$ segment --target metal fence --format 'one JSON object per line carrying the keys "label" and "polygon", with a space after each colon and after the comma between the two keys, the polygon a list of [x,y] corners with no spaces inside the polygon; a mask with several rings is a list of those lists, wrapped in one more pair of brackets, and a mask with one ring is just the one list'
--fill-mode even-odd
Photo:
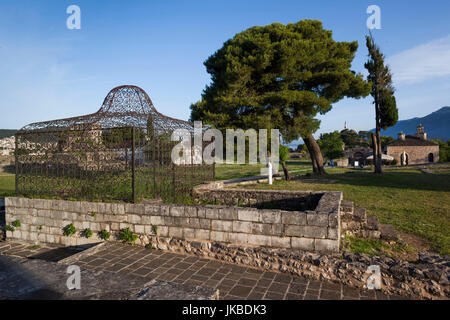
{"label": "metal fence", "polygon": [[214,165],[196,164],[175,165],[171,160],[171,151],[176,142],[170,141],[169,137],[148,135],[146,128],[122,127],[121,128],[80,130],[25,132],[16,134],[16,189],[17,193],[29,196],[70,198],[77,199],[138,201],[145,198],[160,198],[166,201],[178,202],[188,200],[194,185],[214,179]]}
{"label": "metal fence", "polygon": [[133,86],[120,86],[110,91],[99,111],[91,115],[31,124],[21,129],[16,135],[15,161],[16,181],[16,193],[32,197],[56,197],[66,199],[82,199],[106,201],[117,200],[136,202],[148,198],[152,199],[159,198],[167,202],[185,202],[190,200],[193,186],[214,179],[214,165],[198,164],[174,164],[171,160],[172,147],[178,142],[170,141],[170,134],[177,128],[192,130],[192,125],[188,122],[167,117],[157,112],[147,94],[140,88]]}

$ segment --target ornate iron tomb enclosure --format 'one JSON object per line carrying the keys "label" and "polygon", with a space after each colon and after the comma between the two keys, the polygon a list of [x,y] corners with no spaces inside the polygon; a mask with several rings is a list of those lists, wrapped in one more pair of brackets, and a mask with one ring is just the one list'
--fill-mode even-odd
{"label": "ornate iron tomb enclosure", "polygon": [[174,145],[178,143],[170,140],[173,131],[177,129],[186,129],[193,132],[192,123],[164,116],[156,110],[146,92],[139,87],[126,85],[114,88],[108,93],[101,107],[96,113],[77,117],[29,124],[21,129],[16,135],[16,192],[25,196],[56,197],[67,199],[110,200],[137,201],[144,198],[161,198],[166,201],[180,202],[190,196],[193,186],[214,179],[214,165],[195,164],[174,165],[171,160],[171,152]]}

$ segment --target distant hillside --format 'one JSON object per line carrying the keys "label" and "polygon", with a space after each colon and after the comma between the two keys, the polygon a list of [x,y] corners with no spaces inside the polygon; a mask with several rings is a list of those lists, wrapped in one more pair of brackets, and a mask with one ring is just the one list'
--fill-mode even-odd
{"label": "distant hillside", "polygon": [[[398,133],[402,131],[406,134],[415,134],[417,130],[417,125],[422,124],[429,139],[438,139],[446,141],[446,140],[450,139],[450,106],[445,106],[434,112],[424,117],[420,118],[414,118],[406,120],[402,120],[398,121],[396,125],[385,130],[381,130],[381,135],[387,136],[391,136],[397,138]],[[373,129],[369,131],[375,131]]]}
{"label": "distant hillside", "polygon": [[14,135],[17,131],[18,130],[12,129],[0,129],[0,139],[2,139],[6,137],[10,137]]}

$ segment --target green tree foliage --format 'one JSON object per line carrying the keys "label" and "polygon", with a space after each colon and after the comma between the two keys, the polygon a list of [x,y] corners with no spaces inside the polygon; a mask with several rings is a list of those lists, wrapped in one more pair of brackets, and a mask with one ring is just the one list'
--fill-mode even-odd
{"label": "green tree foliage", "polygon": [[13,136],[18,131],[14,129],[0,129],[0,139],[3,139],[4,138]]}
{"label": "green tree foliage", "polygon": [[370,146],[371,134],[371,132],[367,131],[359,131],[358,134],[362,142],[362,146]]}
{"label": "green tree foliage", "polygon": [[447,142],[444,142],[440,140],[435,140],[435,142],[439,144],[439,162],[450,162],[450,140],[447,140]]}
{"label": "green tree foliage", "polygon": [[340,136],[346,148],[353,148],[361,145],[363,141],[356,131],[348,129],[345,129],[340,132]]}
{"label": "green tree foliage", "polygon": [[381,143],[381,145],[383,149],[390,143],[396,140],[396,139],[390,136],[382,136],[380,137]]}
{"label": "green tree foliage", "polygon": [[344,143],[339,132],[335,131],[330,133],[321,134],[318,143],[325,157],[330,160],[337,159],[343,156],[343,147]]}
{"label": "green tree foliage", "polygon": [[398,120],[398,110],[396,106],[396,101],[394,95],[394,89],[392,83],[392,75],[388,66],[384,62],[385,56],[381,53],[380,49],[375,43],[372,35],[366,37],[366,43],[369,53],[369,60],[364,64],[369,73],[367,79],[372,84],[371,94],[374,99],[376,123],[375,133],[372,134],[372,141],[375,169],[375,173],[382,173],[382,147],[380,135],[380,130],[394,125]]}
{"label": "green tree foliage", "polygon": [[284,25],[279,23],[253,27],[235,35],[232,39],[227,40],[222,47],[207,59],[204,64],[212,80],[203,92],[201,101],[191,105],[191,120],[201,120],[217,129],[233,128],[280,129],[284,141],[289,142],[302,137],[307,145],[313,162],[313,167],[316,173],[323,173],[323,160],[318,146],[312,135],[319,127],[320,121],[315,118],[318,114],[324,114],[331,110],[333,104],[345,97],[359,98],[368,95],[370,87],[361,75],[351,70],[351,65],[358,47],[358,42],[338,42],[333,40],[331,31],[323,29],[320,20],[303,20],[296,23]]}

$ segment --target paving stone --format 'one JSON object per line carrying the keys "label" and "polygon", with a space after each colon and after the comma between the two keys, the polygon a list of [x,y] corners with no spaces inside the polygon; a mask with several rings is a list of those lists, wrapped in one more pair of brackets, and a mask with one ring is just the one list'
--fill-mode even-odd
{"label": "paving stone", "polygon": [[218,280],[218,281],[222,280],[225,276],[226,275],[218,272],[216,272],[212,277],[211,275],[211,279],[214,280]]}
{"label": "paving stone", "polygon": [[315,290],[319,290],[321,286],[321,282],[315,281],[311,281],[308,286],[308,290],[314,289]]}
{"label": "paving stone", "polygon": [[59,299],[64,300],[87,299],[119,300],[123,299],[146,300],[166,299],[177,300],[216,299],[218,294],[215,289],[190,286],[161,281],[149,280],[144,278],[130,275],[124,275],[118,278],[115,274],[104,271],[98,272],[86,269],[81,272],[83,286],[78,290],[68,290],[66,286],[67,274],[67,265],[36,259],[29,259],[5,256],[0,256],[0,279],[2,279],[2,286],[0,286],[0,297],[8,299]]}
{"label": "paving stone", "polygon": [[330,290],[341,290],[341,284],[329,282],[323,282],[321,288],[321,289]]}
{"label": "paving stone", "polygon": [[251,286],[252,287],[256,285],[257,281],[255,279],[245,278],[241,278],[238,282],[239,285],[247,286]]}
{"label": "paving stone", "polygon": [[264,299],[275,300],[282,300],[284,298],[284,294],[277,292],[275,292],[269,291],[265,294]]}
{"label": "paving stone", "polygon": [[183,269],[171,268],[173,269],[169,269],[168,268],[167,273],[176,274],[174,275],[179,275],[185,271]]}
{"label": "paving stone", "polygon": [[348,287],[344,286],[342,290],[344,296],[348,297],[352,297],[359,298],[359,290],[355,289],[357,288]]}
{"label": "paving stone", "polygon": [[216,271],[216,269],[212,269],[204,267],[198,271],[197,274],[200,275],[208,276],[209,277],[213,275]]}
{"label": "paving stone", "polygon": [[389,296],[385,294],[380,291],[375,291],[376,295],[376,299],[379,300],[389,300],[390,297]]}
{"label": "paving stone", "polygon": [[288,284],[292,281],[292,277],[284,274],[277,274],[273,280],[274,282],[278,282]]}
{"label": "paving stone", "polygon": [[303,300],[303,295],[291,293],[287,293],[286,296],[286,300]]}
{"label": "paving stone", "polygon": [[285,293],[288,288],[288,284],[278,283],[273,282],[268,289],[268,291],[277,292],[281,292]]}
{"label": "paving stone", "polygon": [[265,292],[267,291],[268,287],[266,286],[258,286],[258,285],[254,287],[253,290],[253,291],[258,292],[266,293]]}
{"label": "paving stone", "polygon": [[257,292],[253,291],[248,295],[247,299],[250,300],[261,300],[264,296],[264,294],[262,293]]}
{"label": "paving stone", "polygon": [[273,280],[272,279],[262,278],[259,280],[258,280],[257,284],[258,286],[267,287],[271,284]]}
{"label": "paving stone", "polygon": [[288,292],[294,294],[301,294],[303,295],[306,291],[307,284],[300,284],[292,283],[289,287]]}
{"label": "paving stone", "polygon": [[[220,299],[290,299],[297,300],[304,299],[308,300],[327,299],[346,299],[387,299],[392,298],[379,291],[361,290],[326,281],[310,280],[302,277],[250,267],[243,266],[186,255],[158,250],[150,250],[117,243],[107,243],[104,248],[88,256],[81,257],[76,264],[91,270],[103,270],[117,275],[121,278],[130,274],[142,278],[155,279],[188,285],[203,286],[220,290]],[[29,250],[29,245],[11,243],[7,244],[0,242],[0,248],[6,248],[6,254],[12,253],[24,256],[31,255],[49,258],[53,255],[57,256],[58,251],[54,248],[43,247],[38,250]]]}
{"label": "paving stone", "polygon": [[191,279],[201,281],[206,281],[210,278],[209,277],[195,274],[191,276]]}
{"label": "paving stone", "polygon": [[318,294],[314,294],[306,293],[304,297],[304,300],[318,300],[319,296]]}
{"label": "paving stone", "polygon": [[341,296],[341,295],[340,291],[330,290],[321,290],[320,293],[320,297],[321,299],[334,300],[340,300]]}
{"label": "paving stone", "polygon": [[153,270],[145,268],[144,268],[141,268],[137,269],[137,270],[133,272],[133,274],[141,276],[146,276]]}
{"label": "paving stone", "polygon": [[229,293],[231,295],[238,296],[236,297],[246,298],[249,294],[252,288],[250,287],[239,285],[237,285],[231,289]]}

